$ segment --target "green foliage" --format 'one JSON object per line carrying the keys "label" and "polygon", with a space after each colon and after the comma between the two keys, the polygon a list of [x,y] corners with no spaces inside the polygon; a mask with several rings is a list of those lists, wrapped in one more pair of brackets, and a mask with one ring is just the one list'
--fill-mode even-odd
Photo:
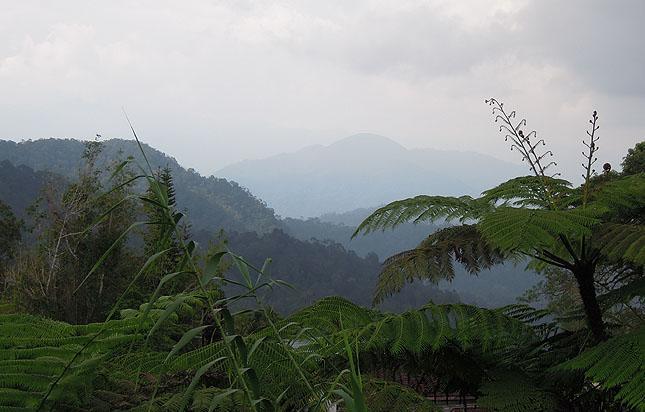
{"label": "green foliage", "polygon": [[623,174],[630,175],[632,174],[645,173],[645,142],[638,142],[634,147],[629,149],[627,154],[624,158],[622,163],[623,169]]}
{"label": "green foliage", "polygon": [[645,327],[640,327],[638,330],[612,338],[584,352],[575,358],[561,365],[560,368],[574,370],[579,369],[584,371],[585,375],[593,385],[608,390],[617,389],[615,397],[630,407],[641,411],[645,411]]}
{"label": "green foliage", "polygon": [[641,173],[622,177],[615,177],[598,181],[595,185],[592,183],[589,196],[590,200],[589,206],[597,209],[602,215],[604,220],[608,220],[613,222],[632,223],[636,222],[645,223],[642,221],[645,210],[645,174]]}
{"label": "green foliage", "polygon": [[[73,323],[84,323],[103,319],[116,299],[121,293],[138,262],[126,245],[127,238],[120,235],[133,223],[137,210],[132,198],[128,182],[132,173],[125,169],[114,179],[110,181],[111,186],[105,189],[101,181],[101,171],[94,166],[102,148],[100,142],[89,142],[84,153],[85,165],[79,172],[78,180],[66,187],[61,194],[53,186],[46,189],[43,203],[37,207],[35,234],[37,238],[37,245],[33,250],[22,253],[12,271],[7,274],[13,284],[12,299],[23,309]],[[104,251],[109,248],[111,258],[89,282],[84,282],[84,278]],[[106,205],[121,204],[122,208],[115,208],[106,213]]]}
{"label": "green foliage", "polygon": [[0,274],[4,270],[6,266],[15,256],[18,245],[21,239],[21,222],[16,217],[11,209],[4,203],[0,199]]}
{"label": "green foliage", "polygon": [[494,211],[483,216],[477,226],[488,242],[503,251],[531,253],[536,249],[551,248],[556,244],[560,235],[591,235],[591,229],[598,221],[589,210],[548,210],[524,208],[500,207]]}
{"label": "green foliage", "polygon": [[[490,203],[497,204],[501,203],[505,205],[512,206],[526,207],[526,206],[542,208],[549,207],[550,203],[553,199],[560,200],[565,198],[572,193],[571,184],[566,180],[547,177],[535,176],[522,176],[507,181],[493,188],[483,192],[483,199]],[[548,195],[545,187],[549,188]]]}
{"label": "green foliage", "polygon": [[483,384],[480,390],[483,395],[478,398],[477,405],[491,411],[526,412],[538,411],[543,412],[554,411],[558,410],[557,403],[554,394],[537,386],[528,376],[516,371],[501,371],[496,374],[495,379]]}
{"label": "green foliage", "polygon": [[443,279],[452,280],[455,275],[454,261],[463,265],[468,273],[477,273],[484,269],[500,263],[504,260],[504,255],[498,250],[490,247],[488,243],[483,239],[476,226],[472,225],[462,225],[442,229],[430,235],[414,249],[399,253],[387,259],[381,272],[374,296],[374,302],[379,303],[387,296],[400,291],[406,283],[411,281],[415,278],[429,280],[435,283]]}
{"label": "green foliage", "polygon": [[[0,315],[0,409],[11,408],[20,408],[25,411],[32,410],[41,410],[43,406],[57,410],[65,410],[82,406],[90,399],[99,364],[108,355],[136,340],[140,336],[138,323],[125,320],[121,321],[112,321],[106,324],[71,325],[35,316],[23,315]],[[45,405],[41,405],[44,394],[52,390]]]}
{"label": "green foliage", "polygon": [[399,384],[386,381],[381,381],[373,379],[368,379],[365,383],[365,390],[366,400],[369,411],[376,412],[402,411],[419,412],[437,412],[443,410],[432,402],[411,389]]}
{"label": "green foliage", "polygon": [[321,338],[325,341],[325,345],[331,345],[327,350],[335,351],[337,346],[341,344],[343,334],[350,332],[351,339],[361,341],[360,349],[367,351],[385,351],[395,355],[404,351],[419,353],[429,349],[436,350],[446,345],[456,343],[465,349],[474,345],[486,348],[497,348],[531,338],[532,333],[521,321],[502,310],[490,310],[462,304],[437,305],[429,303],[419,309],[405,312],[401,314],[388,314],[362,308],[344,299],[337,297],[326,298],[288,318],[286,322],[292,322],[309,330],[308,335],[317,334],[316,345],[321,345]]}
{"label": "green foliage", "polygon": [[612,261],[626,261],[641,266],[645,266],[645,225],[609,223],[602,226],[597,233],[598,239],[598,243],[602,245],[600,250],[606,257]]}

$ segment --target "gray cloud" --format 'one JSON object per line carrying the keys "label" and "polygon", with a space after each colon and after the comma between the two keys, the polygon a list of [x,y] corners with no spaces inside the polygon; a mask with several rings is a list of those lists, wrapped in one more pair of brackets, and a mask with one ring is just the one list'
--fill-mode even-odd
{"label": "gray cloud", "polygon": [[477,150],[508,159],[515,159],[496,134],[483,99],[495,94],[528,115],[531,124],[550,140],[568,175],[576,177],[580,142],[590,111],[599,109],[606,137],[602,156],[616,164],[629,146],[645,136],[645,54],[641,42],[645,32],[641,24],[645,5],[639,1],[610,2],[596,1],[509,0],[463,1],[435,0],[366,1],[291,1],[269,2],[198,0],[180,3],[162,0],[93,2],[70,0],[53,7],[48,2],[24,0],[4,7],[0,19],[0,108],[3,118],[0,137],[17,139],[56,136],[89,137],[98,132],[107,137],[129,135],[120,108],[125,105],[144,139],[176,156],[181,162],[207,173],[244,158],[262,157],[316,143],[327,143],[353,133],[367,131],[389,136],[409,147]]}
{"label": "gray cloud", "polygon": [[565,65],[576,75],[584,78],[589,88],[612,94],[621,94],[645,97],[645,35],[643,23],[645,19],[645,2],[638,0],[628,0],[617,2],[598,0],[572,0],[566,1],[544,0],[532,2],[518,17],[522,22],[522,37],[524,53],[529,58]]}

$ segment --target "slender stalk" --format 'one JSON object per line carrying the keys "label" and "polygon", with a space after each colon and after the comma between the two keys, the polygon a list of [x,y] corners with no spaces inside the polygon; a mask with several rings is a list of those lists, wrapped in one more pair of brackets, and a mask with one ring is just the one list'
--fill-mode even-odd
{"label": "slender stalk", "polygon": [[591,120],[588,121],[591,123],[591,131],[586,132],[589,137],[589,144],[583,140],[583,144],[588,148],[588,152],[586,155],[583,151],[583,156],[585,156],[587,163],[582,165],[585,171],[583,178],[585,179],[583,195],[583,207],[585,207],[588,202],[590,181],[592,176],[595,172],[592,167],[597,160],[594,156],[596,151],[599,149],[596,143],[599,139],[595,133],[599,128],[597,125],[598,116],[597,111],[593,111]]}

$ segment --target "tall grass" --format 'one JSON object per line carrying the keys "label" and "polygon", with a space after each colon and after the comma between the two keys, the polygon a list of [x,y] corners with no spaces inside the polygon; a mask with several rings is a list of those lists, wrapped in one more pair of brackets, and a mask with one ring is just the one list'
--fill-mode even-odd
{"label": "tall grass", "polygon": [[[347,336],[344,341],[351,366],[349,370],[342,370],[326,389],[304,369],[302,359],[296,359],[293,340],[282,336],[286,332],[302,340],[307,331],[303,329],[294,332],[294,324],[279,325],[274,321],[258,292],[264,289],[289,286],[283,282],[270,278],[266,273],[269,260],[259,269],[227,248],[210,255],[204,265],[199,265],[195,242],[183,238],[180,225],[186,217],[169,201],[167,188],[157,177],[131,122],[130,127],[144,163],[139,165],[131,156],[115,169],[112,178],[132,164],[139,172],[111,190],[116,190],[137,180],[144,180],[149,188],[147,194],[130,196],[108,207],[93,226],[98,225],[132,198],[153,208],[159,220],[140,220],[129,226],[96,262],[78,286],[76,292],[91,278],[109,257],[113,249],[137,228],[162,224],[167,230],[160,231],[165,237],[158,244],[169,244],[170,237],[174,236],[184,256],[172,272],[161,275],[155,289],[139,317],[140,326],[151,325],[139,349],[144,351],[149,348],[150,339],[175,312],[183,301],[180,296],[153,320],[151,313],[168,284],[176,278],[188,276],[192,278],[192,289],[204,298],[208,314],[207,323],[187,330],[166,355],[158,369],[154,391],[148,402],[147,410],[154,410],[162,374],[193,341],[212,328],[210,343],[216,333],[223,348],[223,355],[200,366],[176,406],[179,411],[186,410],[202,379],[211,369],[223,369],[227,376],[229,386],[213,393],[208,410],[216,410],[229,399],[241,400],[246,411],[269,411],[282,410],[282,406],[288,401],[285,397],[289,388],[277,393],[265,390],[266,385],[276,386],[274,382],[262,382],[250,359],[270,340],[273,347],[277,344],[294,376],[288,377],[306,388],[304,403],[308,410],[326,410],[334,398],[343,397],[348,411],[366,411],[360,377]],[[43,395],[37,410],[43,409],[55,389],[89,345],[107,331],[110,320],[114,318],[131,290],[171,249],[156,250],[145,262],[116,301],[105,320],[104,326],[76,353]],[[235,303],[250,300],[269,326],[263,332],[263,336],[249,339],[236,333],[236,318],[245,311],[236,313],[231,309]],[[227,277],[221,269],[223,260],[231,262],[239,274],[239,278]],[[237,293],[217,299],[214,291],[228,285],[236,287]],[[347,391],[342,384],[346,372],[350,373],[351,390]]]}

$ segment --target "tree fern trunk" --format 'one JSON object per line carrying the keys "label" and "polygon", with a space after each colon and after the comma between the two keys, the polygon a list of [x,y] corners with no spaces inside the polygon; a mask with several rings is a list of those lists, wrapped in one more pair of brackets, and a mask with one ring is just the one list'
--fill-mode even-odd
{"label": "tree fern trunk", "polygon": [[585,267],[573,272],[577,281],[580,294],[585,312],[587,324],[593,335],[596,343],[606,340],[608,338],[602,318],[602,313],[597,298],[594,282],[594,268]]}

